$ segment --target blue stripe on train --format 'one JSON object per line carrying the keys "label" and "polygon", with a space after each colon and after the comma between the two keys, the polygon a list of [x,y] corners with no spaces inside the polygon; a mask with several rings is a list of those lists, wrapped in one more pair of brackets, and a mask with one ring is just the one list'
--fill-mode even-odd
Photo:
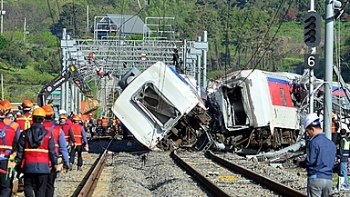
{"label": "blue stripe on train", "polygon": [[267,77],[268,82],[273,82],[281,84],[289,85],[289,82],[285,80],[275,78],[269,77]]}

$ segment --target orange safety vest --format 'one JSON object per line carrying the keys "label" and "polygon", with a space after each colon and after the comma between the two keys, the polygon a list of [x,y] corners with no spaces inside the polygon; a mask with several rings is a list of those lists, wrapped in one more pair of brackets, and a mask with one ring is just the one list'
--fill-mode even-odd
{"label": "orange safety vest", "polygon": [[13,122],[10,118],[4,118],[3,121],[6,125],[10,125],[10,127],[12,127],[16,132],[19,127],[19,124],[17,122]]}
{"label": "orange safety vest", "polygon": [[332,121],[332,133],[336,133],[337,132],[336,123],[335,121]]}
{"label": "orange safety vest", "polygon": [[31,128],[30,127],[33,122],[32,119],[32,115],[30,114],[24,115],[26,114],[19,116],[18,116],[16,120],[17,123],[19,124],[21,132],[24,130],[29,129],[27,128]]}
{"label": "orange safety vest", "polygon": [[54,138],[55,144],[55,149],[57,154],[60,154],[59,147],[59,137],[61,133],[62,130],[61,129],[60,125],[53,125],[55,124],[51,121],[44,121],[43,124],[46,130],[52,133]]}
{"label": "orange safety vest", "polygon": [[102,119],[102,127],[107,127],[108,126],[108,122],[107,119]]}
{"label": "orange safety vest", "polygon": [[[10,157],[8,156],[12,153],[13,147],[13,141],[15,140],[16,134],[16,130],[9,125],[1,121],[0,124],[0,153],[2,157]],[[3,129],[5,129],[3,133],[2,134]],[[4,127],[7,126],[7,128]]]}
{"label": "orange safety vest", "polygon": [[75,139],[76,142],[75,143],[78,147],[78,145],[82,145],[82,136],[83,126],[81,126],[81,125],[77,123],[73,123],[72,125],[72,129]]}

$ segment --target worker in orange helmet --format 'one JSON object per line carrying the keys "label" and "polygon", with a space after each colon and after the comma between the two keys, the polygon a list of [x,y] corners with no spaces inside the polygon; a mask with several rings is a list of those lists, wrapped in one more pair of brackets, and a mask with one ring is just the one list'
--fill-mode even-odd
{"label": "worker in orange helmet", "polygon": [[22,132],[24,130],[30,128],[31,124],[33,123],[32,118],[31,111],[34,106],[32,102],[29,100],[24,100],[21,106],[22,111],[23,111],[22,115],[21,115],[16,118],[16,121],[19,125]]}
{"label": "worker in orange helmet", "polygon": [[14,157],[16,146],[20,133],[19,129],[15,129],[10,125],[14,122],[9,123],[11,124],[6,123],[6,115],[5,113],[6,109],[4,106],[0,105],[0,196],[11,196],[12,190],[11,184],[13,175],[11,169],[15,167]]}
{"label": "worker in orange helmet", "polygon": [[78,154],[77,170],[82,171],[82,167],[81,169],[83,163],[82,156],[83,146],[86,151],[89,151],[88,144],[88,143],[84,126],[80,125],[81,118],[77,115],[74,115],[73,120],[72,128],[76,142],[75,145],[76,145],[74,149],[73,147],[70,152],[70,162],[72,166],[74,163],[76,151]]}
{"label": "worker in orange helmet", "polygon": [[[56,153],[59,161],[59,168],[60,168],[60,160],[63,159],[63,166],[65,169],[69,169],[69,164],[68,153],[64,132],[59,124],[55,124],[54,121],[54,111],[51,105],[45,105],[42,107],[44,110],[46,115],[43,124],[46,130],[47,130],[52,133],[54,138],[56,150]],[[48,180],[46,191],[46,197],[53,197],[54,195],[54,191],[55,187],[54,186],[55,180],[57,176],[57,171],[51,169],[51,171],[49,175]],[[56,169],[56,170],[60,170],[60,169]]]}
{"label": "worker in orange helmet", "polygon": [[65,110],[61,109],[60,111],[59,109],[59,124],[60,124],[65,136],[66,142],[67,147],[70,148],[75,145],[75,140],[73,132],[71,127],[72,125],[72,124],[71,120],[67,118],[67,112]]}
{"label": "worker in orange helmet", "polygon": [[26,197],[32,196],[41,197],[46,197],[46,190],[48,182],[48,178],[50,173],[50,167],[53,167],[54,170],[57,169],[58,165],[57,157],[55,149],[55,143],[54,138],[52,133],[45,129],[44,125],[42,123],[46,115],[44,108],[38,107],[33,112],[33,123],[29,129],[24,130],[21,134],[17,147],[17,155],[15,159],[17,164],[15,169],[20,169],[24,174],[24,193]]}
{"label": "worker in orange helmet", "polygon": [[5,124],[9,125],[13,128],[14,128],[17,133],[17,130],[20,131],[20,127],[18,123],[14,122],[15,121],[11,118],[13,117],[11,112],[12,106],[12,105],[9,100],[4,100],[0,102],[0,106],[1,104],[3,107],[3,115],[5,116],[4,120],[3,120]]}

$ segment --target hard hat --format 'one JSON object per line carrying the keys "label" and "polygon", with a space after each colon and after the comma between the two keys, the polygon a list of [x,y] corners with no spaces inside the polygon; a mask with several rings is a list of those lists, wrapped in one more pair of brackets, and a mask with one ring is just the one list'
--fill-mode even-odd
{"label": "hard hat", "polygon": [[12,108],[12,104],[7,100],[2,100],[4,101],[0,101],[2,102],[0,103],[3,107],[5,111],[13,109]]}
{"label": "hard hat", "polygon": [[43,108],[46,114],[46,116],[50,116],[54,115],[54,111],[52,107],[50,106],[52,105],[45,105],[41,108]]}
{"label": "hard hat", "polygon": [[311,114],[309,114],[304,117],[303,122],[304,128],[306,128],[312,124],[313,125],[319,125],[320,123],[320,121],[319,121],[315,123],[314,123],[315,121],[321,119],[316,115],[318,114],[313,113]]}
{"label": "hard hat", "polygon": [[65,115],[61,115],[60,114],[59,119],[67,119],[67,116]]}
{"label": "hard hat", "polygon": [[21,107],[22,105],[23,110],[31,110],[32,109],[34,105],[33,104],[30,100],[25,100],[23,101]]}
{"label": "hard hat", "polygon": [[40,108],[37,108],[34,110],[32,115],[34,116],[45,117],[46,115],[45,110],[43,108],[39,107]]}
{"label": "hard hat", "polygon": [[59,112],[60,116],[62,114],[67,114],[66,110],[62,109],[60,109]]}
{"label": "hard hat", "polygon": [[74,115],[73,120],[76,121],[81,121],[81,120],[80,116],[76,115]]}

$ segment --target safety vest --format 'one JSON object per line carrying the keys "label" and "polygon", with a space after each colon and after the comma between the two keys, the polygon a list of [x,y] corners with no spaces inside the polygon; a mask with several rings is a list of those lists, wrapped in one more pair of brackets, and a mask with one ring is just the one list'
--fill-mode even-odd
{"label": "safety vest", "polygon": [[49,133],[48,131],[44,138],[41,145],[39,147],[35,148],[30,147],[27,137],[26,139],[25,137],[24,154],[23,159],[24,163],[24,167],[27,163],[41,163],[50,165],[49,150],[49,142],[51,135],[50,131]]}
{"label": "safety vest", "polygon": [[336,133],[337,132],[336,123],[335,121],[332,121],[332,133]]}
{"label": "safety vest", "polygon": [[61,127],[64,133],[65,137],[65,139],[67,143],[72,141],[72,139],[70,139],[69,131],[71,127],[71,125],[67,123],[63,124],[65,125],[61,125]]}
{"label": "safety vest", "polygon": [[17,122],[13,122],[10,118],[4,118],[3,121],[6,125],[10,125],[10,127],[12,127],[16,132],[19,127],[19,124]]}
{"label": "safety vest", "polygon": [[13,142],[16,136],[16,130],[2,121],[0,123],[0,156],[4,157],[8,157],[12,154],[13,146]]}
{"label": "safety vest", "polygon": [[107,127],[108,126],[108,122],[107,119],[102,119],[102,127]]}
{"label": "safety vest", "polygon": [[73,123],[72,126],[72,128],[76,143],[75,141],[75,143],[77,146],[80,145],[82,145],[82,134],[83,126],[81,126],[81,125],[77,123]]}
{"label": "safety vest", "polygon": [[350,140],[348,138],[344,137],[340,139],[343,140],[344,144],[343,150],[343,154],[341,156],[349,157],[347,156],[349,156],[349,152]]}
{"label": "safety vest", "polygon": [[56,125],[51,121],[45,121],[44,120],[43,125],[47,131],[51,132],[53,135],[55,143],[55,149],[57,154],[60,154],[59,147],[59,137],[61,133],[61,129],[60,125]]}
{"label": "safety vest", "polygon": [[100,118],[98,119],[97,120],[97,125],[101,125],[102,123],[102,119]]}
{"label": "safety vest", "polygon": [[30,114],[24,115],[26,114],[22,115],[18,117],[17,116],[16,122],[19,124],[21,132],[24,130],[28,129],[28,127],[29,129],[32,123],[33,123],[32,119],[32,115]]}

